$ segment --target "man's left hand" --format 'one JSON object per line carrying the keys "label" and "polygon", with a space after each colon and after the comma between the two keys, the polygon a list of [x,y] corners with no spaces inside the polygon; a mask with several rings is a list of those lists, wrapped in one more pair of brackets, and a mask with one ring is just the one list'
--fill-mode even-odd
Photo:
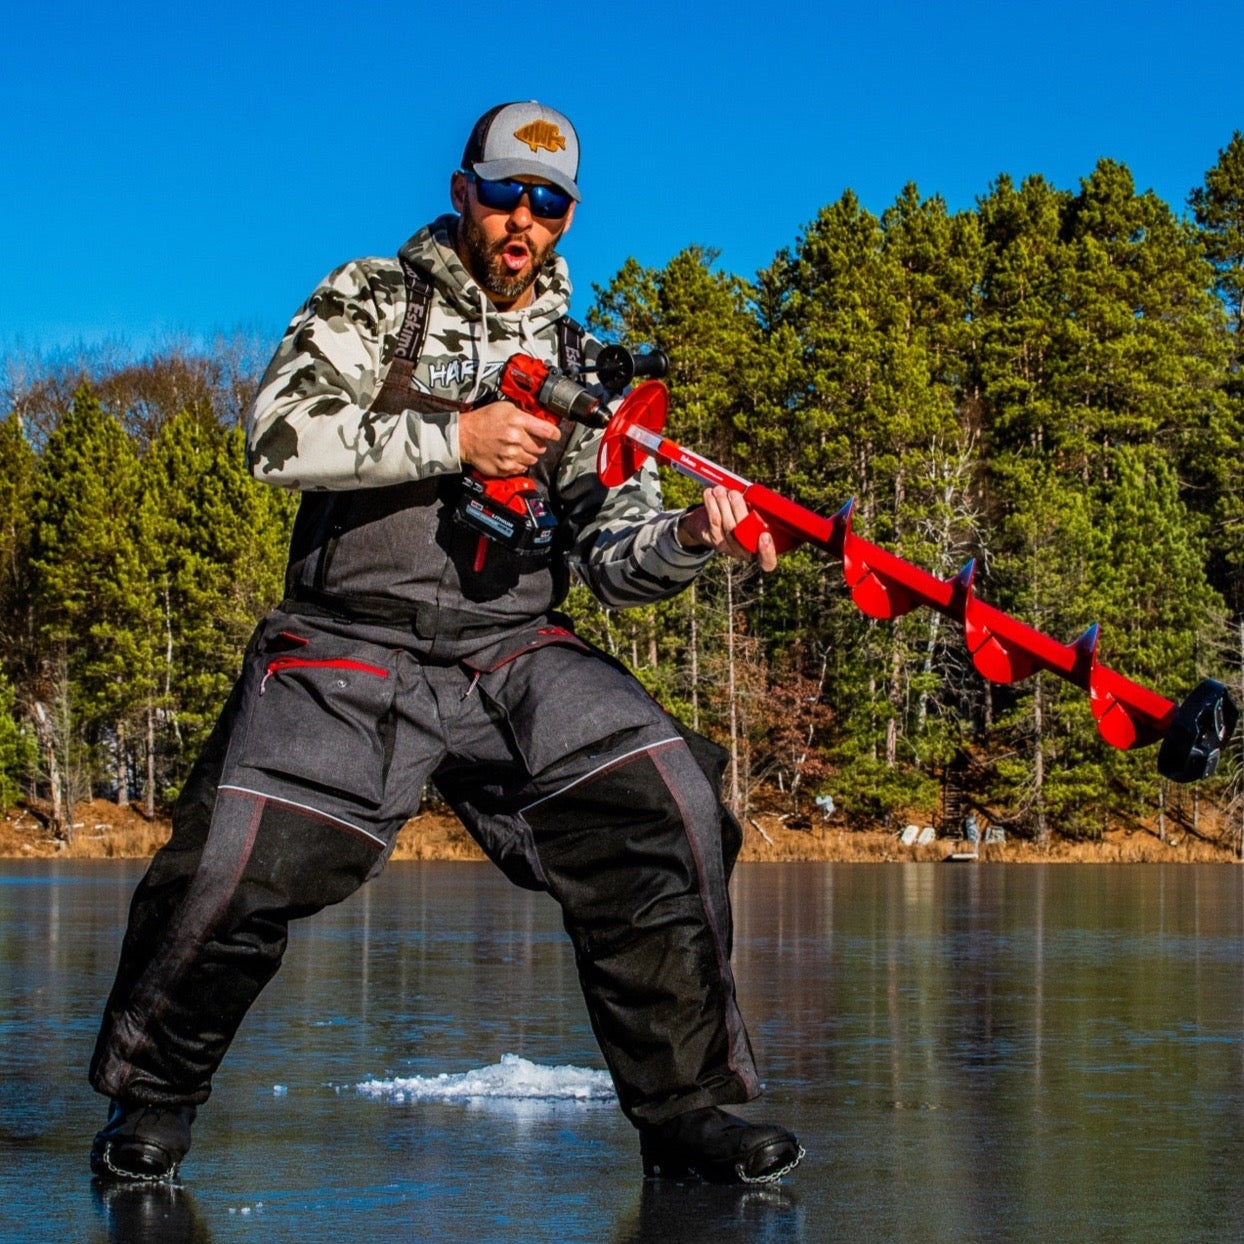
{"label": "man's left hand", "polygon": [[767,532],[761,535],[755,556],[743,547],[733,535],[734,529],[749,511],[741,493],[720,486],[705,489],[703,505],[687,512],[680,518],[676,531],[679,544],[686,549],[711,549],[715,552],[756,564],[765,572],[775,570],[777,563],[777,552],[771,535]]}

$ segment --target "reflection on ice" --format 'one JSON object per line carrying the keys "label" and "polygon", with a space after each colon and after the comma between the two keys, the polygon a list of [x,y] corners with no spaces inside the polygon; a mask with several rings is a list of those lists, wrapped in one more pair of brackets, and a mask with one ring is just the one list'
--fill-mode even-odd
{"label": "reflection on ice", "polygon": [[366,1081],[356,1086],[360,1094],[400,1102],[427,1100],[461,1100],[476,1101],[481,1099],[554,1101],[614,1101],[612,1082],[606,1072],[572,1065],[550,1067],[536,1064],[515,1054],[505,1054],[497,1064],[457,1074]]}

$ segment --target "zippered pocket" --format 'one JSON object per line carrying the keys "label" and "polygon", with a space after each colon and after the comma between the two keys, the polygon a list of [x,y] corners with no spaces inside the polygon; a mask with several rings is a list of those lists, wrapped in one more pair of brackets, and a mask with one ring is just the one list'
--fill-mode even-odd
{"label": "zippered pocket", "polygon": [[359,672],[382,678],[389,678],[389,671],[385,668],[357,660],[345,658],[324,659],[320,660],[288,656],[274,658],[268,662],[260,687],[260,695],[264,694],[269,680],[273,675],[295,669],[320,669]]}
{"label": "zippered pocket", "polygon": [[295,653],[269,651],[261,655],[259,688],[253,702],[242,764],[329,793],[345,801],[377,808],[382,804],[392,754],[395,724],[396,655],[374,645],[315,637]]}

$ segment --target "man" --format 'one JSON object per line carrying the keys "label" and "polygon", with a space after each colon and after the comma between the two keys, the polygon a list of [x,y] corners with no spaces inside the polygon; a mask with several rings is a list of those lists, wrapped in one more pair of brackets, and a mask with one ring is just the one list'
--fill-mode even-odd
{"label": "man", "polygon": [[[287,573],[287,600],[261,623],[248,649],[243,672],[175,810],[172,835],[139,887],[92,1065],[92,1084],[111,1099],[108,1122],[95,1139],[91,1167],[104,1179],[171,1179],[190,1144],[190,1125],[243,1015],[280,964],[290,920],[339,901],[380,870],[431,779],[486,851],[518,884],[549,891],[562,906],[590,1016],[625,1113],[639,1129],[644,1174],[739,1182],[774,1180],[803,1155],[789,1131],[732,1117],[719,1107],[755,1098],[759,1086],[729,967],[731,916],[726,885],[741,835],[717,797],[722,752],[669,719],[626,671],[580,641],[553,609],[573,569],[611,607],[659,600],[686,587],[714,553],[746,557],[731,532],[747,511],[737,496],[714,489],[690,512],[662,511],[654,469],[611,491],[594,474],[599,430],[547,421],[487,395],[512,353],[570,366],[599,351],[566,316],[570,287],[556,244],[570,226],[578,199],[578,138],[565,116],[533,102],[494,107],[475,125],[449,189],[454,210],[414,235],[395,260],[363,259],[331,273],[288,327],[248,418],[248,448],[256,478],[302,491]],[[530,474],[544,489],[558,522],[552,549],[534,557],[486,540],[460,515],[466,469],[491,477]],[[771,539],[756,556],[765,570],[777,564]]]}

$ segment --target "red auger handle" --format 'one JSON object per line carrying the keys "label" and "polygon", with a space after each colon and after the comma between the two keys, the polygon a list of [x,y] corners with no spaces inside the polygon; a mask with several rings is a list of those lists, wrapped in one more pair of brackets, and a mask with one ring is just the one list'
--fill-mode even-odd
{"label": "red auger handle", "polygon": [[[735,529],[735,536],[749,552],[756,553],[755,544],[747,542],[751,539],[751,528],[746,528],[741,536],[738,529],[745,526],[752,515],[760,515],[761,525],[772,533],[778,551],[783,552],[801,543],[810,542],[828,546],[834,538],[835,520],[826,518],[760,484],[748,483],[741,493],[751,512]],[[756,530],[757,540],[761,531]]]}

